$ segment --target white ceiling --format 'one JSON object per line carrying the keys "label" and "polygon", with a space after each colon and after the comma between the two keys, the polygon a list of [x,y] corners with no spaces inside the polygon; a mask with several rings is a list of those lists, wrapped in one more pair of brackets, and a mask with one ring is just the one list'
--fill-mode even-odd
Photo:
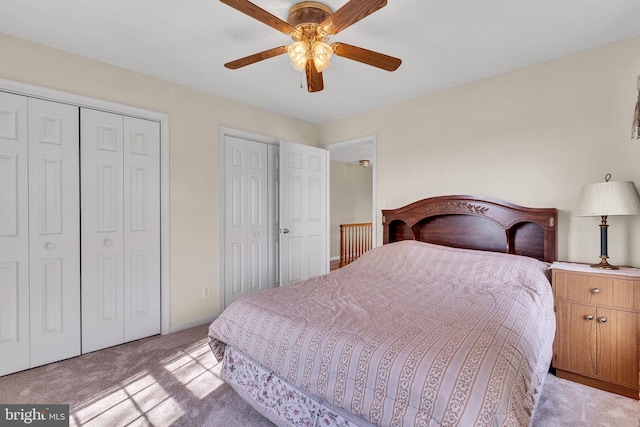
{"label": "white ceiling", "polygon": [[349,143],[345,146],[344,142],[331,144],[324,146],[330,153],[330,160],[340,162],[358,165],[360,160],[369,160],[372,167],[374,159],[373,148],[373,142],[370,140],[363,140],[365,141]]}
{"label": "white ceiling", "polygon": [[[331,38],[331,42],[340,41],[401,58],[404,62],[396,72],[391,73],[340,57],[332,57],[332,66],[323,73],[325,90],[312,94],[300,88],[301,75],[289,65],[288,57],[284,55],[236,70],[223,68],[224,63],[264,50],[291,43],[289,37],[215,0],[0,0],[0,32],[30,40],[286,115],[316,123],[323,123],[469,82],[635,36],[640,35],[640,0],[389,0],[387,6]],[[295,0],[254,0],[255,4],[284,20]],[[325,0],[326,4],[336,11],[347,0]]]}

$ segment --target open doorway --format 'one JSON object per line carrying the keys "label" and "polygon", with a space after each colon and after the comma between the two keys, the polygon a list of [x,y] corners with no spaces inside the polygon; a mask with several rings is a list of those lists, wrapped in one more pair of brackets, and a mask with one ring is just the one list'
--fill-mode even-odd
{"label": "open doorway", "polygon": [[[344,230],[353,229],[355,233],[362,233],[362,224],[371,224],[366,232],[370,234],[369,242],[364,244],[364,249],[376,246],[376,175],[375,136],[369,136],[356,139],[329,144],[324,146],[330,153],[330,208],[329,235],[331,271],[345,264],[344,257],[344,247],[341,261],[341,225]],[[358,245],[358,249],[348,250],[351,261],[354,257],[354,253],[359,254],[362,250]]]}

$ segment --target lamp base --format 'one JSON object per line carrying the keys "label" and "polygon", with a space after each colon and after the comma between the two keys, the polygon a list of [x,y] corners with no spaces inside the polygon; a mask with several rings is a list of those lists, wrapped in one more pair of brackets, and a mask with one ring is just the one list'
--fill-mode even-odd
{"label": "lamp base", "polygon": [[612,270],[616,270],[620,268],[612,265],[607,262],[607,256],[601,256],[601,260],[600,263],[591,265],[592,268],[603,269]]}

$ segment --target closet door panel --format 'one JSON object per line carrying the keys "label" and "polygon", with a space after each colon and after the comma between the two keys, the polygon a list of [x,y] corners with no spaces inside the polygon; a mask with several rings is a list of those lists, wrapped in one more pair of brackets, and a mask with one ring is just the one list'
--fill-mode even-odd
{"label": "closet door panel", "polygon": [[30,234],[30,315],[31,359],[32,367],[75,356],[80,354],[80,268],[79,187],[79,116],[78,107],[35,99],[29,99],[29,212]]}
{"label": "closet door panel", "polygon": [[27,108],[27,97],[0,92],[0,375],[29,368],[29,282],[28,171]]}
{"label": "closet door panel", "polygon": [[123,206],[123,116],[89,109],[81,109],[81,198],[82,292],[82,353],[90,352],[122,343],[124,334],[123,291],[123,260],[124,234],[122,210]]}
{"label": "closet door panel", "polygon": [[160,333],[160,182],[160,134],[159,123],[124,116],[124,296],[125,342]]}

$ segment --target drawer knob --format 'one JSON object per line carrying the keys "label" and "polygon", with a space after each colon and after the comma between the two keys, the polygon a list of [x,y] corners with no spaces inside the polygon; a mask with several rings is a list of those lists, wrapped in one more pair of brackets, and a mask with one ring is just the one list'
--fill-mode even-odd
{"label": "drawer knob", "polygon": [[600,293],[600,289],[598,288],[593,288],[592,291],[593,294],[598,294]]}
{"label": "drawer knob", "polygon": [[594,318],[594,316],[590,315],[586,315],[585,318],[587,320],[593,320]]}
{"label": "drawer knob", "polygon": [[603,323],[607,322],[607,319],[605,317],[601,317],[597,320],[601,323]]}

